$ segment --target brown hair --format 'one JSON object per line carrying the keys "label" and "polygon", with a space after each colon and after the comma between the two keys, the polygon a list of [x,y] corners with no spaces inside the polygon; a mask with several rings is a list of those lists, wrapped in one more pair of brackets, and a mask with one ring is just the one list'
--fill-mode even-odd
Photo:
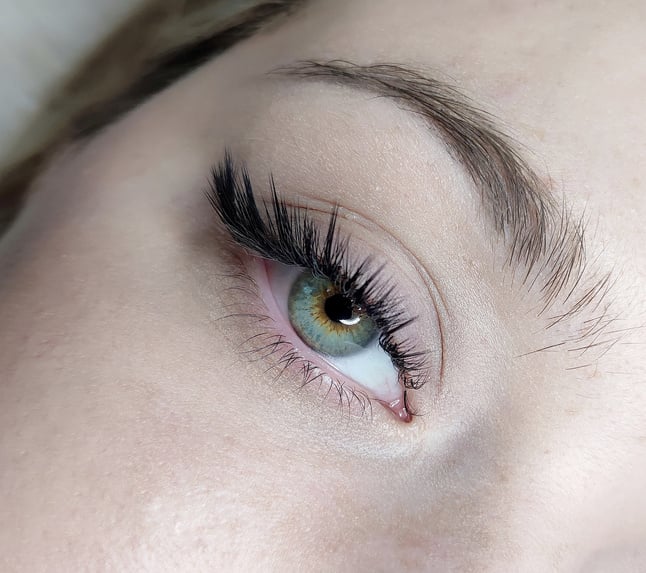
{"label": "brown hair", "polygon": [[31,182],[51,156],[64,145],[76,139],[93,133],[154,94],[168,86],[191,70],[294,9],[302,0],[154,0],[118,29],[92,54],[85,61],[57,91],[16,141],[9,168],[0,174],[0,235],[15,217],[24,201]]}

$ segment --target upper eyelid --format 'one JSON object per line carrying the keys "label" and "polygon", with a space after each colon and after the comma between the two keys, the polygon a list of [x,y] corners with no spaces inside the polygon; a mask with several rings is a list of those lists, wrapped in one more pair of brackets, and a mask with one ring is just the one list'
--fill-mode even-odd
{"label": "upper eyelid", "polygon": [[[350,211],[340,205],[336,205],[337,215],[340,220],[346,220],[354,226],[358,225],[370,230],[376,229],[382,237],[386,237],[396,245],[398,252],[406,256],[411,264],[416,270],[426,290],[426,296],[433,301],[437,314],[437,322],[439,338],[439,355],[444,356],[446,352],[446,323],[448,319],[448,306],[441,288],[433,279],[429,271],[416,254],[412,251],[397,237],[391,233],[379,222],[355,210]],[[321,207],[317,208],[318,199],[302,195],[308,202],[308,210],[313,211],[319,211],[324,214],[329,214],[330,208]],[[443,380],[444,361],[440,360],[439,381]]]}

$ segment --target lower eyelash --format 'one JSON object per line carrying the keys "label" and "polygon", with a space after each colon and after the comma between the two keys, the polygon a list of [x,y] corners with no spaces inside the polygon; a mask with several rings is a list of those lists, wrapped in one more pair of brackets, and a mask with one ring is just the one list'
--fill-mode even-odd
{"label": "lower eyelash", "polygon": [[326,399],[331,395],[337,395],[340,409],[355,412],[359,408],[361,416],[368,411],[372,414],[372,400],[365,393],[359,392],[329,375],[300,355],[296,349],[282,334],[263,333],[270,341],[251,350],[252,353],[261,354],[263,359],[276,355],[276,363],[271,368],[279,369],[275,379],[279,378],[289,370],[297,369],[302,378],[301,389],[318,382],[320,386],[326,384],[327,388],[322,397]]}

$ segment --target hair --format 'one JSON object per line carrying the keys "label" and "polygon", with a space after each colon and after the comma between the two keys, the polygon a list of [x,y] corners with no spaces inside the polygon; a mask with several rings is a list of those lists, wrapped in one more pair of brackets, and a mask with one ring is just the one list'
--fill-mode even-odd
{"label": "hair", "polygon": [[191,70],[292,11],[303,0],[152,0],[108,37],[70,76],[55,92],[14,143],[14,153],[7,168],[0,172],[0,235],[7,229],[23,205],[32,182],[54,154],[66,145],[80,138],[90,135],[116,119],[149,97],[169,86]]}

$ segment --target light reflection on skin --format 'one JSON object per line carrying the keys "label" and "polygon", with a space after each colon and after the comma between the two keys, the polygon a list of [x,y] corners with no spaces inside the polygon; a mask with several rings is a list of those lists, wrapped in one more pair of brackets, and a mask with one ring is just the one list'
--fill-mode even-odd
{"label": "light reflection on skin", "polygon": [[[2,512],[0,534],[3,570],[100,568],[167,570],[297,570],[304,564],[325,570],[528,570],[634,570],[645,564],[646,503],[642,494],[646,466],[643,331],[629,330],[604,357],[555,350],[526,354],[551,342],[535,312],[537,301],[501,271],[504,253],[487,226],[472,184],[441,143],[392,102],[332,86],[308,85],[297,88],[268,80],[265,72],[294,59],[338,57],[359,62],[412,62],[454,79],[482,108],[492,111],[528,152],[531,161],[578,213],[585,211],[592,222],[588,248],[600,267],[620,269],[613,292],[617,331],[640,326],[645,279],[643,180],[646,132],[643,103],[644,6],[580,3],[575,10],[563,5],[360,1],[316,3],[284,24],[233,49],[53,165],[11,235],[0,241],[0,415]],[[227,144],[239,150],[259,181],[271,171],[289,193],[319,197],[371,218],[415,254],[441,289],[449,317],[442,395],[421,391],[430,414],[410,424],[398,424],[376,407],[374,420],[346,418],[288,380],[268,384],[265,364],[242,360],[236,349],[254,327],[216,319],[230,301],[224,251],[201,192],[206,175]],[[397,247],[384,248],[386,257],[397,258]]]}

